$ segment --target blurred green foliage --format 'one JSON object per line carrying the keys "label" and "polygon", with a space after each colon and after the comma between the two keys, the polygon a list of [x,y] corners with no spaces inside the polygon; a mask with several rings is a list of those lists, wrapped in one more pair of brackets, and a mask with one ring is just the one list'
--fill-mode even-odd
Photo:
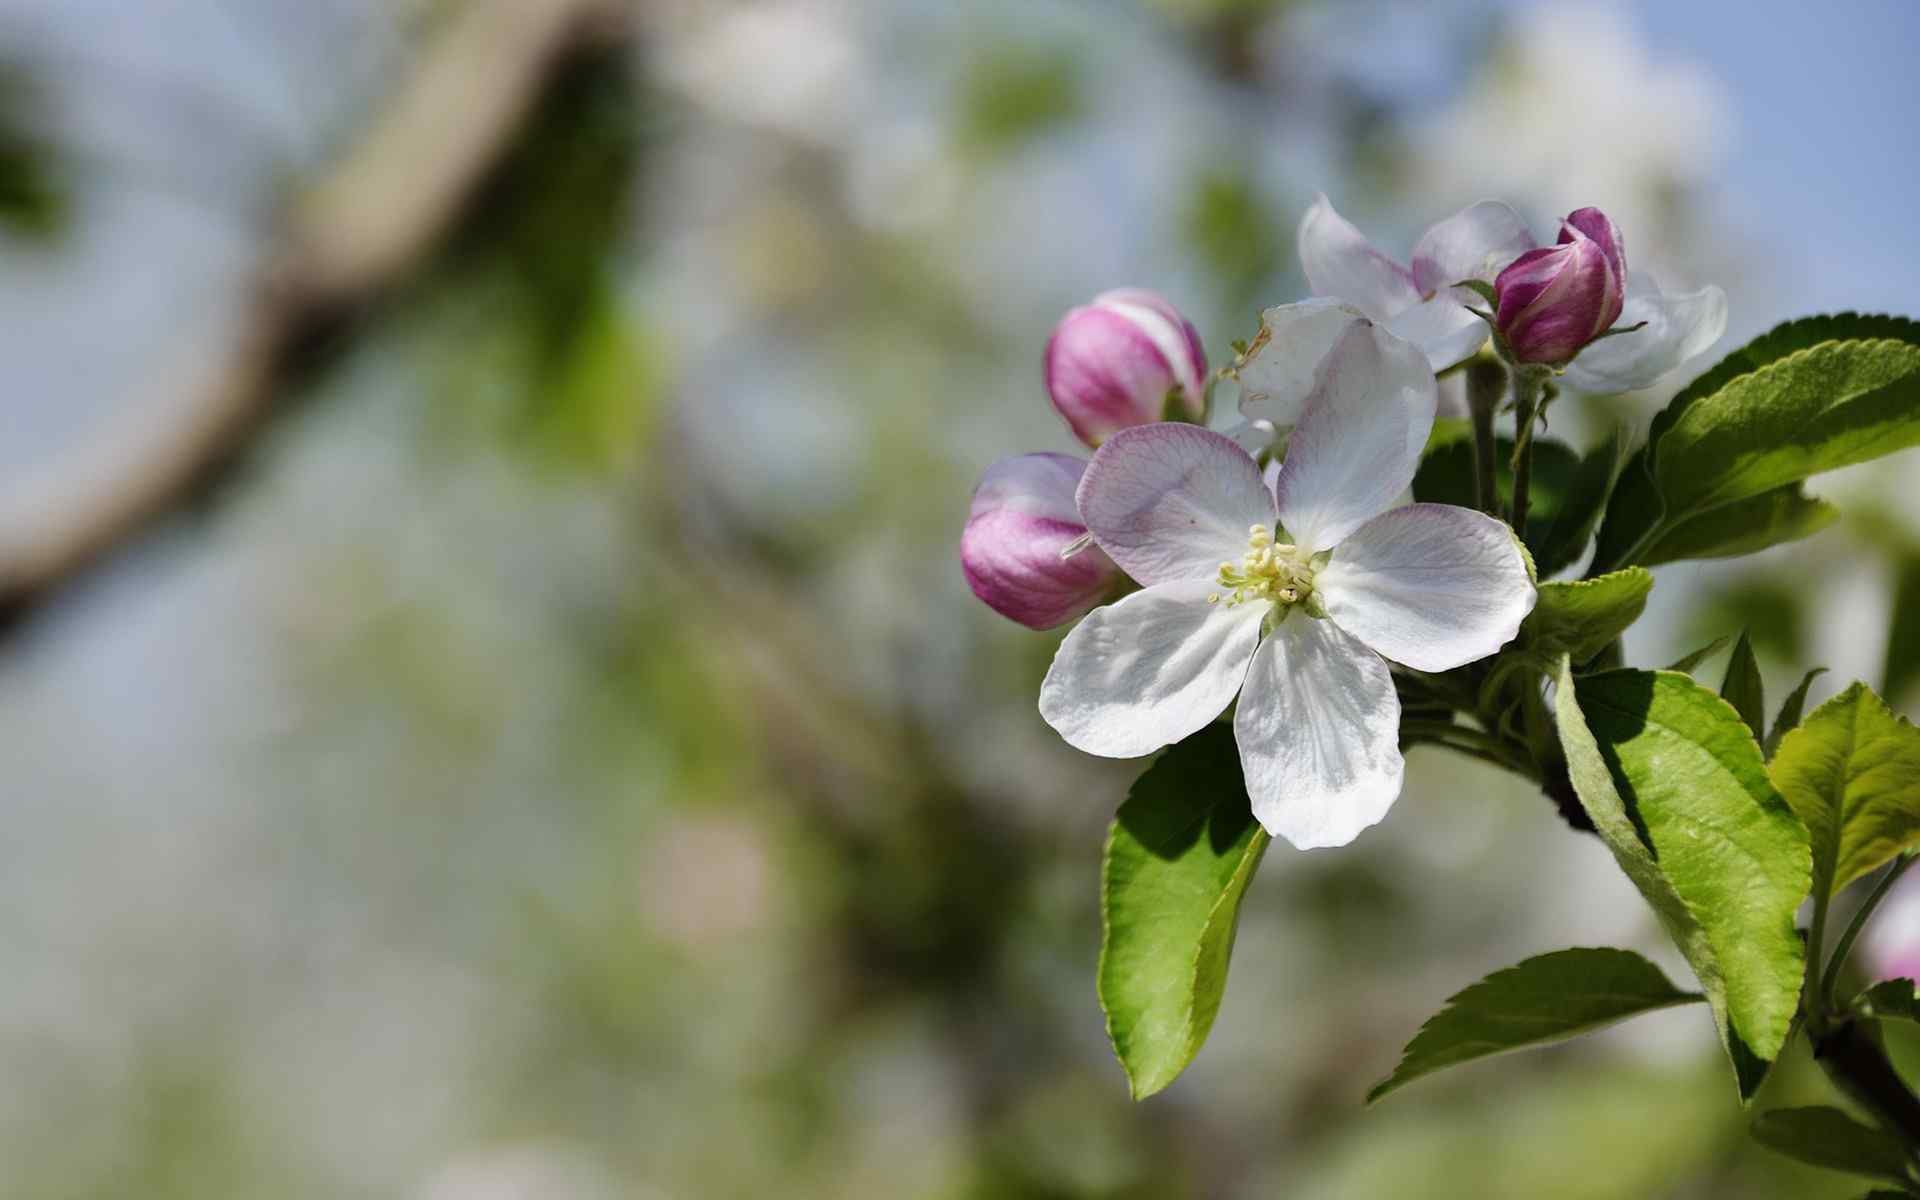
{"label": "blurred green foliage", "polygon": [[991,42],[971,55],[962,71],[955,108],[959,145],[974,153],[987,156],[1007,153],[1068,122],[1082,111],[1082,86],[1076,53],[1068,47],[1003,40]]}
{"label": "blurred green foliage", "polygon": [[1291,227],[1276,218],[1280,206],[1248,175],[1232,167],[1213,165],[1196,171],[1182,219],[1184,239],[1218,284],[1223,308],[1236,312],[1258,307],[1262,288],[1282,266],[1284,241]]}
{"label": "blurred green foliage", "polygon": [[0,226],[22,238],[41,242],[52,238],[66,227],[70,200],[57,179],[55,147],[36,129],[44,123],[41,113],[43,102],[28,70],[0,58]]}

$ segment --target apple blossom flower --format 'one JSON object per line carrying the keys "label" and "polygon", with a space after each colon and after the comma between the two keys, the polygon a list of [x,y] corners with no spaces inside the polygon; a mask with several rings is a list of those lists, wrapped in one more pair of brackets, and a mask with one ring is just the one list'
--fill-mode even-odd
{"label": "apple blossom flower", "polygon": [[1528,250],[1499,273],[1495,280],[1495,325],[1517,362],[1561,365],[1573,359],[1582,349],[1611,329],[1623,310],[1626,276],[1623,240],[1614,224],[1598,208],[1583,208],[1564,218],[1557,245]]}
{"label": "apple blossom flower", "polygon": [[1041,689],[1040,712],[1069,743],[1090,754],[1134,758],[1178,741],[1210,723],[1238,696],[1234,727],[1253,813],[1267,830],[1301,848],[1342,845],[1382,818],[1400,792],[1399,707],[1388,660],[1422,671],[1446,671],[1492,654],[1515,635],[1536,596],[1518,546],[1505,524],[1464,508],[1427,503],[1391,508],[1411,482],[1434,419],[1437,388],[1425,354],[1350,310],[1335,346],[1312,371],[1314,383],[1271,488],[1253,458],[1226,436],[1185,424],[1157,424],[1121,431],[1097,452],[1077,487],[1078,508],[1095,542],[1144,589],[1089,614],[1064,640]]}
{"label": "apple blossom flower", "polygon": [[1121,577],[1117,567],[1103,550],[1084,542],[1088,534],[1075,505],[1075,490],[1087,465],[1085,460],[1059,453],[1033,453],[1001,460],[988,469],[977,487],[960,544],[961,565],[972,592],[1001,615],[1034,629],[1050,629],[1081,615],[1107,596]]}
{"label": "apple blossom flower", "polygon": [[[1615,227],[1593,208],[1569,216],[1583,219],[1574,236],[1563,228],[1561,245],[1538,250],[1524,222],[1505,204],[1482,201],[1429,228],[1416,245],[1411,267],[1403,267],[1378,250],[1320,196],[1303,218],[1300,231],[1300,260],[1316,295],[1341,299],[1422,348],[1436,372],[1470,357],[1485,342],[1486,324],[1466,308],[1478,298],[1450,284],[1475,280],[1492,283],[1523,256],[1590,255],[1592,248],[1563,249],[1581,234],[1600,242],[1593,230],[1604,226],[1611,251],[1600,251],[1625,273],[1617,319],[1594,334],[1619,326],[1621,335],[1589,342],[1561,371],[1564,385],[1589,394],[1645,389],[1719,339],[1726,326],[1726,297],[1716,285],[1685,293],[1666,293],[1651,276],[1625,268],[1623,243]],[[1594,317],[1611,307],[1610,303],[1596,303],[1586,315]]]}
{"label": "apple blossom flower", "polygon": [[1474,293],[1452,285],[1475,279],[1490,283],[1503,268],[1536,245],[1525,223],[1511,207],[1494,201],[1481,201],[1430,227],[1415,244],[1410,266],[1403,266],[1377,249],[1321,195],[1303,217],[1299,231],[1299,259],[1315,296],[1342,300],[1421,349],[1436,373],[1470,357],[1488,340],[1488,326],[1466,307]]}
{"label": "apple blossom flower", "polygon": [[1046,346],[1044,361],[1045,385],[1054,406],[1077,437],[1093,448],[1121,429],[1163,420],[1171,405],[1183,418],[1196,422],[1204,420],[1206,362],[1196,329],[1165,299],[1145,289],[1119,289],[1099,294],[1090,304],[1070,310],[1057,325]]}

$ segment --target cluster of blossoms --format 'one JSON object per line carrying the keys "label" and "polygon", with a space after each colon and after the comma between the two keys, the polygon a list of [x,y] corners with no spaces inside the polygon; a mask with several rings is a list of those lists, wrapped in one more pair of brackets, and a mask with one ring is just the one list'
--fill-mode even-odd
{"label": "cluster of blossoms", "polygon": [[1108,292],[1062,319],[1045,350],[1046,388],[1058,413],[1094,456],[1034,453],[997,462],[978,486],[961,542],[961,563],[974,593],[1004,616],[1040,630],[1085,617],[1064,639],[1040,691],[1040,713],[1072,746],[1097,755],[1135,758],[1179,741],[1220,717],[1229,705],[1253,812],[1267,831],[1301,848],[1342,845],[1382,818],[1401,790],[1400,709],[1391,666],[1442,673],[1491,656],[1514,637],[1536,598],[1524,551],[1505,522],[1449,504],[1403,503],[1436,418],[1437,374],[1493,347],[1516,369],[1552,369],[1580,391],[1642,388],[1716,339],[1725,326],[1719,289],[1678,296],[1627,270],[1621,234],[1594,208],[1569,215],[1554,246],[1538,247],[1512,208],[1481,202],[1426,231],[1406,268],[1379,251],[1320,198],[1301,222],[1300,257],[1317,298],[1267,310],[1260,333],[1229,371],[1240,383],[1242,421],[1225,434],[1205,429],[1211,380],[1195,328],[1159,295],[1137,289]]}

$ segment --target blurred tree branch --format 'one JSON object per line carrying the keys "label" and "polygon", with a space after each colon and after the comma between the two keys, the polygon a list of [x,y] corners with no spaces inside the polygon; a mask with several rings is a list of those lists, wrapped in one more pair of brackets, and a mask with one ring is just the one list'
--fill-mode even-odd
{"label": "blurred tree branch", "polygon": [[15,629],[60,589],[189,499],[240,450],[307,359],[362,311],[406,281],[450,231],[495,167],[504,159],[538,100],[576,55],[616,42],[625,32],[625,6],[616,0],[469,0],[453,12],[363,137],[299,195],[282,222],[278,248],[267,250],[245,291],[247,307],[213,362],[188,378],[180,395],[133,407],[135,418],[47,466],[0,511],[0,635]]}

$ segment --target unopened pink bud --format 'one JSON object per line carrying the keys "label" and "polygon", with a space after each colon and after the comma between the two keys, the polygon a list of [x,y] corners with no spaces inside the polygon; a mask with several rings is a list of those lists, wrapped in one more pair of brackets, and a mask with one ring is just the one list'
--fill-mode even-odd
{"label": "unopened pink bud", "polygon": [[1093,448],[1119,430],[1164,419],[1170,401],[1185,418],[1197,422],[1204,418],[1206,364],[1200,340],[1193,326],[1165,299],[1145,289],[1122,289],[1103,293],[1090,304],[1070,310],[1054,330],[1045,351],[1045,383],[1052,402],[1077,437]]}
{"label": "unopened pink bud", "polygon": [[1559,365],[1570,361],[1586,345],[1609,330],[1620,315],[1625,297],[1626,271],[1622,238],[1613,223],[1596,208],[1585,208],[1565,218],[1557,245],[1526,251],[1500,273],[1494,282],[1497,328],[1518,361]]}
{"label": "unopened pink bud", "polygon": [[1034,629],[1050,629],[1081,615],[1103,600],[1122,576],[1105,552],[1089,543],[1073,497],[1087,462],[1065,454],[1035,453],[1002,460],[988,469],[976,490],[960,546],[961,566],[974,593],[1001,615]]}

